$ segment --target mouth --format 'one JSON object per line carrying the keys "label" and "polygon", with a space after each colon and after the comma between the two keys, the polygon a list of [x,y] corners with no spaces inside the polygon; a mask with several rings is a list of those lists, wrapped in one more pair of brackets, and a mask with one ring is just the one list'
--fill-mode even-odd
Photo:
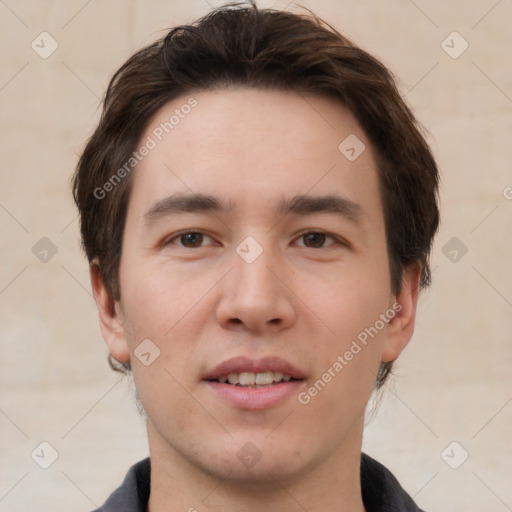
{"label": "mouth", "polygon": [[258,359],[253,359],[246,357],[234,357],[223,362],[217,365],[208,372],[203,378],[205,380],[242,386],[267,386],[275,383],[286,382],[293,380],[301,380],[305,378],[305,373],[286,360],[278,357],[266,357]]}
{"label": "mouth", "polygon": [[237,408],[246,409],[265,409],[277,406],[286,399],[297,393],[304,384],[306,374],[284,359],[273,357],[268,357],[256,360],[248,358],[231,358],[216,366],[204,376],[203,380],[215,394],[219,398]]}
{"label": "mouth", "polygon": [[257,388],[267,387],[284,382],[296,381],[302,379],[294,379],[291,375],[276,371],[267,371],[265,372],[260,372],[256,373],[252,372],[231,373],[223,375],[216,379],[208,379],[214,382],[218,382],[222,384],[227,384],[240,387]]}

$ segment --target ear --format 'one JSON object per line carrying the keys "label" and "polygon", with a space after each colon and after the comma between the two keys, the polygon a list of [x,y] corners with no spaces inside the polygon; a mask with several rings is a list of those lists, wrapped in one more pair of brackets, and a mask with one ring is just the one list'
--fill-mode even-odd
{"label": "ear", "polygon": [[91,284],[99,316],[100,323],[100,327],[103,337],[107,344],[110,353],[114,359],[121,363],[126,363],[130,361],[130,353],[126,338],[126,334],[120,303],[114,300],[106,288],[98,263],[95,261],[90,264],[90,274]]}
{"label": "ear", "polygon": [[414,329],[421,271],[419,264],[412,264],[404,270],[401,289],[396,298],[392,308],[396,314],[389,322],[383,347],[382,362],[391,362],[397,359],[412,337]]}

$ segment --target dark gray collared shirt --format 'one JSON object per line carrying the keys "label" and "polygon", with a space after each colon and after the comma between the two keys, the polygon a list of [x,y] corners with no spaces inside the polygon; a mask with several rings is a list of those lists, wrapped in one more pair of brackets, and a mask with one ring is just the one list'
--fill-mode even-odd
{"label": "dark gray collared shirt", "polygon": [[[424,512],[415,505],[411,498],[402,488],[393,474],[380,463],[363,453],[361,460],[361,486],[364,506],[367,512]],[[132,466],[128,472],[121,486],[111,494],[105,504],[94,512],[146,512],[150,491],[150,459],[146,458]]]}

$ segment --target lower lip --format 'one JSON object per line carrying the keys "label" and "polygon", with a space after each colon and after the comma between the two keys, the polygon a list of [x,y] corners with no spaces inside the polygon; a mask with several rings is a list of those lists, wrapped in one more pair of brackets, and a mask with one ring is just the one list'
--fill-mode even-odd
{"label": "lower lip", "polygon": [[297,395],[300,389],[303,385],[303,381],[298,380],[296,381],[289,381],[258,388],[254,388],[238,386],[212,381],[205,381],[208,386],[221,398],[237,408],[248,409],[265,409],[277,406],[293,395]]}

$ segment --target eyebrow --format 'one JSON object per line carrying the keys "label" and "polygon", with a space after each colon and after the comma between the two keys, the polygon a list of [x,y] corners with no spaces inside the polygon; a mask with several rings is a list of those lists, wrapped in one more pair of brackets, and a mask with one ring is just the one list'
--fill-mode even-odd
{"label": "eyebrow", "polygon": [[283,215],[293,214],[300,215],[308,215],[318,213],[329,213],[338,215],[357,224],[361,222],[363,215],[363,209],[358,203],[343,197],[331,194],[320,196],[297,195],[287,199],[282,199],[279,204],[278,211]]}
{"label": "eyebrow", "polygon": [[143,218],[146,224],[150,224],[162,217],[167,216],[173,213],[194,212],[227,212],[232,209],[232,205],[224,203],[223,201],[213,196],[204,194],[192,194],[177,194],[170,196],[158,201],[148,210],[144,213]]}
{"label": "eyebrow", "polygon": [[[363,210],[359,204],[341,196],[329,194],[320,196],[298,195],[288,198],[283,198],[278,202],[277,212],[284,216],[291,214],[300,215],[309,215],[317,213],[327,213],[335,214],[355,223],[360,223],[363,215]],[[149,225],[161,218],[176,213],[193,212],[203,212],[226,213],[233,210],[233,203],[226,203],[214,196],[205,194],[182,193],[170,196],[160,200],[144,213],[143,218],[145,223]]]}

